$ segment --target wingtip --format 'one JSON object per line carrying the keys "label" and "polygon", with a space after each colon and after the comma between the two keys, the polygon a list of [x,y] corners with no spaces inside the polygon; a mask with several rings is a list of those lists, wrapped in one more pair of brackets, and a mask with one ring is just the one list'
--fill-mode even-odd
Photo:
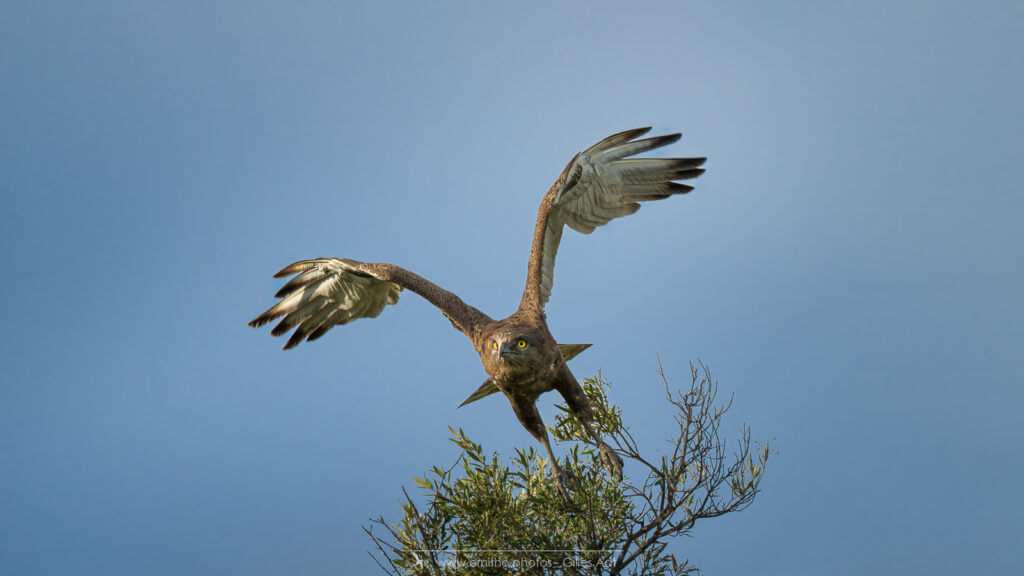
{"label": "wingtip", "polygon": [[269,315],[266,312],[253,319],[248,322],[247,325],[253,328],[260,328],[274,319],[274,317]]}
{"label": "wingtip", "polygon": [[499,390],[489,377],[467,398],[456,408],[460,408],[468,404],[479,400],[483,398],[499,392]]}
{"label": "wingtip", "polygon": [[651,130],[651,127],[645,127],[632,129],[619,132],[606,137],[593,145],[586,150],[588,153],[625,144],[642,136]]}
{"label": "wingtip", "polygon": [[652,126],[646,126],[637,128],[623,131],[614,136],[624,136],[629,135],[628,140],[633,140],[642,136],[646,134],[652,130]]}
{"label": "wingtip", "polygon": [[593,345],[591,344],[565,344],[559,343],[558,345],[563,357],[563,361],[567,362],[571,360]]}
{"label": "wingtip", "polygon": [[314,261],[310,260],[301,260],[288,265],[274,274],[273,278],[280,278],[292,275],[298,272],[305,271],[314,265]]}

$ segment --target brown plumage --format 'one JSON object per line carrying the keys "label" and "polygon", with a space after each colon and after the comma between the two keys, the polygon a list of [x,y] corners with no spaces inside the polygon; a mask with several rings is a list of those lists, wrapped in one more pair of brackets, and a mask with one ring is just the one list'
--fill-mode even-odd
{"label": "brown plumage", "polygon": [[551,294],[555,258],[564,225],[586,235],[613,219],[637,212],[641,202],[661,199],[693,189],[675,181],[694,178],[703,173],[704,158],[660,159],[630,157],[678,141],[679,133],[637,140],[651,129],[643,128],[613,134],[575,156],[542,200],[533,237],[526,284],[518,310],[505,319],[495,321],[454,294],[401,267],[386,263],[366,263],[343,258],[321,258],[297,262],[281,270],[274,277],[296,275],[275,294],[282,300],[248,324],[255,328],[282,317],[271,333],[277,337],[295,329],[284,348],[289,349],[304,341],[317,340],[333,327],[359,319],[377,317],[387,305],[395,304],[404,288],[417,293],[439,308],[455,327],[470,338],[489,377],[462,405],[499,391],[507,397],[522,425],[546,448],[557,488],[567,497],[573,478],[559,466],[535,403],[540,394],[556,389],[599,446],[603,464],[618,475],[622,461],[592,428],[593,413],[583,390],[565,363],[589,345],[558,345],[547,327],[544,307]]}

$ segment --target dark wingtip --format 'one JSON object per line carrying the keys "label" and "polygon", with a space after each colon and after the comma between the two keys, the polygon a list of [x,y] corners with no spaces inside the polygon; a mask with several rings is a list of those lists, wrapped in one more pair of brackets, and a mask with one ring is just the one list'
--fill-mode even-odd
{"label": "dark wingtip", "polygon": [[294,274],[303,271],[307,270],[315,264],[310,260],[303,260],[292,263],[283,268],[273,275],[274,278],[280,278]]}
{"label": "dark wingtip", "polygon": [[610,145],[618,145],[632,141],[649,132],[652,128],[649,126],[618,132],[607,137],[598,142],[594,147],[599,148]]}
{"label": "dark wingtip", "polygon": [[676,167],[680,169],[689,168],[700,168],[707,161],[706,157],[694,157],[692,158],[677,158],[673,159]]}
{"label": "dark wingtip", "polygon": [[617,136],[621,135],[622,136],[629,135],[628,140],[633,140],[645,134],[646,134],[652,130],[652,126],[647,126],[624,131],[617,134]]}
{"label": "dark wingtip", "polygon": [[300,344],[304,340],[297,331],[296,333],[292,335],[283,347],[282,350],[289,350],[294,348]]}
{"label": "dark wingtip", "polygon": [[266,324],[274,319],[274,316],[270,316],[266,312],[248,322],[248,326],[255,328],[258,328]]}
{"label": "dark wingtip", "polygon": [[662,146],[673,143],[681,139],[682,135],[681,133],[673,133],[659,137],[659,146]]}
{"label": "dark wingtip", "polygon": [[295,326],[295,322],[289,322],[287,317],[273,327],[270,332],[272,336],[277,337],[284,335],[288,332]]}
{"label": "dark wingtip", "polygon": [[324,324],[326,325],[322,325],[309,334],[305,341],[314,341],[320,338],[328,332],[332,326]]}

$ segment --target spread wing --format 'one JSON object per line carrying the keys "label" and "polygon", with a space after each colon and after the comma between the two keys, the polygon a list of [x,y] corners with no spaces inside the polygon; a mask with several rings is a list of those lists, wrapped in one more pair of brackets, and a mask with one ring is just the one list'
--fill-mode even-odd
{"label": "spread wing", "polygon": [[651,128],[641,128],[617,133],[602,140],[574,157],[542,201],[534,234],[526,287],[520,308],[533,307],[541,310],[550,297],[555,259],[564,225],[586,235],[615,218],[632,214],[640,208],[640,202],[662,199],[691,191],[692,187],[675,181],[695,178],[704,172],[702,166],[706,158],[630,158],[636,155],[673,143],[680,138],[680,133],[640,139]]}
{"label": "spread wing", "polygon": [[271,331],[272,336],[280,336],[296,328],[283,349],[290,349],[305,340],[311,341],[319,338],[332,328],[362,318],[373,318],[379,315],[386,306],[397,303],[401,290],[408,289],[419,294],[439,308],[457,329],[468,335],[474,326],[493,321],[474,307],[466,304],[454,294],[401,267],[385,263],[365,263],[343,258],[319,258],[296,262],[279,271],[274,277],[294,276],[275,295],[281,301],[248,323],[253,327],[259,327],[278,318],[284,317]]}

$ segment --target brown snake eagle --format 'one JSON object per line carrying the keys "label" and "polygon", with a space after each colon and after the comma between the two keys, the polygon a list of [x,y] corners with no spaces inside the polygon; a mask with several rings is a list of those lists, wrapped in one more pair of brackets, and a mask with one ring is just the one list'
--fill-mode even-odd
{"label": "brown snake eagle", "polygon": [[378,316],[386,306],[396,303],[403,288],[415,292],[440,309],[456,328],[470,338],[489,377],[462,405],[499,391],[507,397],[520,423],[546,448],[556,488],[567,497],[574,478],[559,466],[535,402],[541,394],[556,389],[599,447],[601,461],[613,474],[620,475],[622,460],[592,428],[593,412],[584,392],[565,363],[589,345],[558,345],[547,327],[544,307],[551,293],[555,259],[564,225],[586,235],[615,218],[634,214],[644,201],[658,200],[691,191],[692,187],[675,181],[695,178],[703,173],[704,158],[636,158],[632,156],[676,142],[680,133],[640,139],[651,128],[641,128],[613,134],[574,156],[541,202],[530,253],[526,284],[518,310],[505,319],[495,320],[448,291],[406,269],[389,263],[366,263],[344,258],[320,258],[296,262],[279,271],[274,277],[294,276],[275,295],[281,301],[248,323],[254,328],[284,317],[270,332],[276,337],[295,329],[284,349],[319,338],[336,325]]}

